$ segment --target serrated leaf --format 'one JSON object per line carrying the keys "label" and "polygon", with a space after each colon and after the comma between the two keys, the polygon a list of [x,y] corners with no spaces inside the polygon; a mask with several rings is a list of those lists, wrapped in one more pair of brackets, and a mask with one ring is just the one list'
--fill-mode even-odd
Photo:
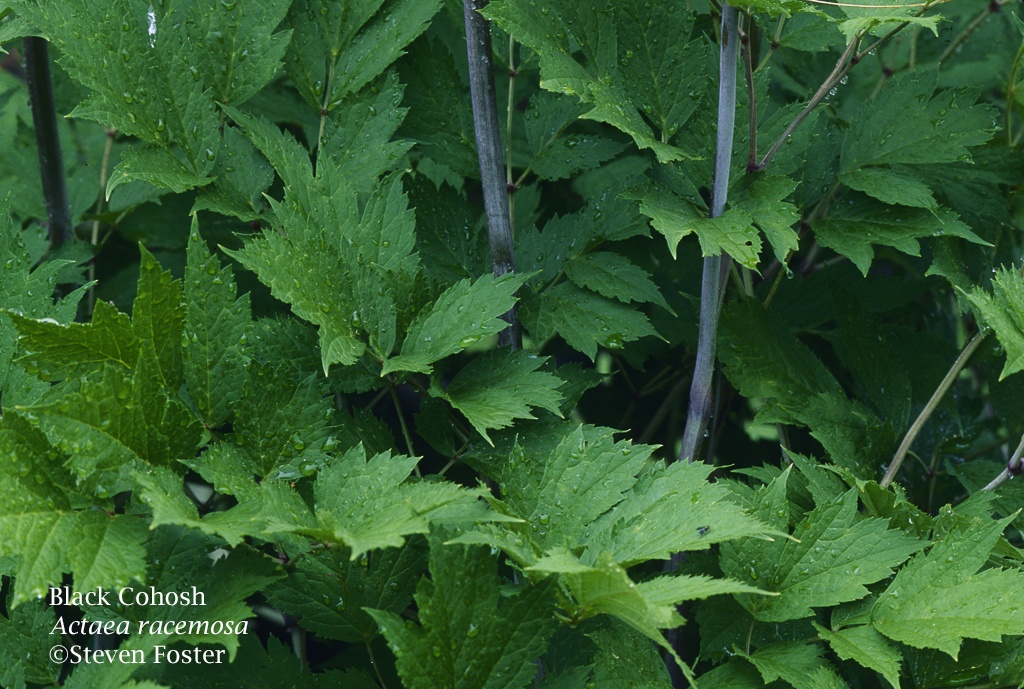
{"label": "serrated leaf", "polygon": [[673,553],[691,550],[703,550],[713,544],[740,538],[780,533],[747,514],[733,502],[727,487],[706,481],[713,468],[702,463],[674,463],[667,466],[659,464],[643,474],[614,512],[605,513],[589,524],[584,525],[584,560],[593,561],[600,552],[610,552],[616,561],[628,566],[654,559],[668,560]]}
{"label": "serrated leaf", "polygon": [[332,459],[320,472],[314,485],[314,497],[317,527],[300,527],[295,529],[316,538],[342,543],[350,547],[352,560],[372,549],[401,546],[409,535],[428,533],[431,522],[461,524],[498,520],[500,515],[489,513],[480,499],[486,492],[484,488],[467,489],[450,482],[413,482],[407,480],[419,460],[385,453],[367,459],[363,446],[357,446],[340,457]]}
{"label": "serrated leaf", "polygon": [[378,626],[363,609],[368,608],[399,614],[411,604],[417,581],[427,567],[427,548],[423,539],[411,539],[399,548],[374,551],[360,561],[352,561],[346,551],[328,550],[307,554],[297,561],[287,578],[266,589],[267,600],[277,608],[300,619],[303,627],[323,638],[359,643],[378,634]]}
{"label": "serrated leaf", "polygon": [[211,255],[194,222],[187,250],[188,259],[184,279],[185,321],[181,340],[185,383],[208,428],[217,428],[226,421],[246,377],[245,369],[250,357],[250,347],[246,345],[252,322],[248,293],[236,299],[236,287],[231,269],[222,267],[217,259]]}
{"label": "serrated leaf", "polygon": [[650,278],[648,273],[620,254],[604,251],[585,254],[565,263],[564,269],[568,278],[580,287],[588,288],[605,297],[625,302],[652,302],[671,312],[672,310]]}
{"label": "serrated leaf", "polygon": [[984,318],[987,325],[992,328],[1006,352],[1006,362],[1000,375],[1000,381],[1024,368],[1024,278],[1017,269],[1000,268],[992,279],[992,291],[991,295],[978,287],[965,296]]}
{"label": "serrated leaf", "polygon": [[208,210],[225,215],[230,215],[247,222],[257,221],[265,211],[263,195],[274,180],[274,171],[252,142],[233,127],[225,127],[212,174],[216,177],[215,182],[200,188],[193,211]]}
{"label": "serrated leaf", "polygon": [[1000,521],[976,519],[968,528],[951,530],[925,554],[919,554],[897,573],[896,578],[879,597],[872,611],[872,625],[887,637],[916,648],[935,648],[956,659],[962,642],[966,638],[1000,641],[1004,635],[1024,635],[1024,621],[1014,600],[1007,597],[1023,583],[1020,571],[992,568],[978,571],[984,564],[1011,517]]}
{"label": "serrated leaf", "polygon": [[501,350],[493,350],[474,360],[459,372],[440,396],[465,415],[476,430],[489,441],[487,430],[507,427],[517,419],[535,419],[530,411],[532,407],[538,407],[560,416],[559,405],[561,397],[556,390],[562,385],[561,379],[551,373],[536,370],[548,360],[521,350],[509,353]]}
{"label": "serrated leaf", "polygon": [[766,237],[777,259],[784,264],[787,256],[798,248],[798,236],[793,227],[801,218],[796,206],[785,199],[793,193],[797,186],[796,182],[782,175],[759,176],[752,178],[749,184],[742,184],[739,188],[730,190],[730,206],[743,211],[751,217],[753,222]]}
{"label": "serrated leaf", "polygon": [[599,649],[594,661],[594,687],[629,687],[633,689],[669,689],[671,685],[666,664],[651,643],[626,625],[613,623],[605,625],[589,635]]}
{"label": "serrated leaf", "polygon": [[515,303],[515,293],[528,277],[521,274],[507,274],[496,279],[487,274],[472,282],[468,279],[461,280],[443,292],[432,305],[422,310],[410,324],[399,355],[385,361],[381,376],[396,371],[428,373],[432,371],[433,364],[443,358],[456,353],[485,337],[503,331],[509,324],[499,317],[509,311]]}
{"label": "serrated leaf", "polygon": [[666,238],[670,252],[675,256],[679,241],[691,234],[697,234],[704,257],[726,253],[741,264],[750,268],[756,267],[762,245],[760,235],[754,225],[754,218],[746,211],[740,208],[731,208],[719,217],[709,218],[690,202],[667,190],[651,186],[638,197],[641,212],[651,219],[652,226]]}
{"label": "serrated leaf", "polygon": [[455,689],[519,689],[535,675],[534,659],[543,653],[555,629],[554,606],[554,581],[548,580],[522,588],[514,596],[501,600],[496,560],[481,547],[444,545],[440,537],[432,537],[430,547],[430,580],[423,578],[417,588],[416,600],[419,611],[419,625],[406,623],[394,613],[378,610],[367,610],[380,626],[396,654],[399,673],[409,689],[432,689],[443,686]]}
{"label": "serrated leaf", "polygon": [[548,452],[515,450],[499,474],[502,497],[513,513],[538,528],[533,534],[541,548],[580,545],[585,527],[619,502],[636,481],[636,473],[654,450],[654,446],[634,445],[627,441],[615,442],[611,429],[589,426],[578,426]]}
{"label": "serrated leaf", "polygon": [[987,243],[973,232],[955,213],[941,207],[933,212],[921,209],[883,205],[865,196],[854,194],[847,204],[843,205],[838,212],[811,224],[820,245],[847,256],[865,276],[874,256],[873,244],[889,246],[900,252],[914,256],[920,255],[919,239],[925,237],[949,236],[961,238],[980,245]]}
{"label": "serrated leaf", "polygon": [[344,4],[323,6],[312,0],[295,0],[288,15],[288,23],[301,40],[293,41],[286,56],[287,70],[299,92],[311,107],[319,112],[321,108],[332,110],[350,93],[357,91],[381,74],[404,53],[404,48],[425,30],[428,23],[440,7],[440,0],[356,0]]}
{"label": "serrated leaf", "polygon": [[902,655],[898,647],[884,637],[871,626],[858,626],[832,631],[814,622],[814,626],[822,640],[827,642],[834,652],[843,660],[853,660],[863,666],[876,671],[884,677],[894,689],[900,689],[899,675],[902,664]]}
{"label": "serrated leaf", "polygon": [[[524,0],[507,0],[489,5],[482,13],[519,41],[540,55],[541,87],[547,90],[576,96],[581,102],[593,106],[581,117],[606,123],[629,135],[638,147],[652,150],[661,163],[689,157],[682,150],[659,139],[644,120],[636,104],[630,99],[620,67],[617,46],[617,5],[607,2],[597,5],[576,0],[561,0],[552,12],[546,5],[543,9]],[[677,31],[670,42],[657,51],[656,61],[658,65],[669,59],[661,50],[673,50]],[[586,64],[580,63],[573,51],[570,35],[574,44],[582,46]],[[658,78],[678,79],[678,70],[662,72],[659,67]]]}
{"label": "serrated leaf", "polygon": [[[11,556],[15,558],[12,606],[43,596],[51,585],[60,585],[64,572],[73,573],[75,590],[83,591],[99,586],[114,588],[134,577],[141,578],[145,571],[145,523],[127,515],[111,515],[102,510],[74,509],[69,500],[70,477],[60,466],[52,466],[52,450],[44,437],[12,411],[4,413],[0,433],[0,454],[10,459],[0,484],[0,557]],[[34,481],[37,474],[43,475],[43,481]]]}
{"label": "serrated leaf", "polygon": [[166,149],[155,145],[130,148],[122,153],[120,162],[111,173],[106,187],[105,194],[108,201],[115,190],[125,184],[139,181],[146,182],[156,187],[168,189],[176,193],[181,193],[197,187],[203,187],[215,181],[212,176],[198,175]]}
{"label": "serrated leaf", "polygon": [[811,678],[820,670],[826,668],[825,661],[821,656],[824,650],[821,645],[796,642],[782,642],[767,645],[750,654],[740,652],[739,654],[755,666],[766,684],[782,679],[797,689],[815,689],[816,687]]}
{"label": "serrated leaf", "polygon": [[[891,164],[949,163],[970,160],[969,148],[983,144],[991,138],[993,112],[988,105],[973,105],[974,95],[951,89],[936,92],[934,76],[925,73],[915,72],[902,75],[887,82],[877,98],[861,105],[844,140],[841,165],[844,173],[867,166]],[[901,17],[900,22],[910,18]]]}
{"label": "serrated leaf", "polygon": [[561,282],[548,290],[525,300],[520,315],[531,334],[540,339],[546,339],[556,334],[561,335],[570,346],[594,360],[599,346],[615,349],[622,349],[625,343],[645,337],[658,335],[646,315],[620,303],[609,300],[565,282]]}
{"label": "serrated leaf", "polygon": [[749,542],[722,545],[722,569],[727,576],[756,583],[767,590],[780,593],[777,597],[738,597],[739,601],[760,621],[778,622],[812,616],[813,608],[830,606],[864,597],[868,592],[865,586],[890,576],[894,568],[923,546],[920,541],[888,527],[888,520],[857,517],[857,492],[851,489],[838,500],[818,506],[793,530],[794,540],[778,540],[769,544]]}
{"label": "serrated leaf", "polygon": [[50,635],[55,623],[55,612],[40,600],[28,601],[16,607],[4,600],[7,617],[0,616],[0,662],[4,669],[0,671],[0,682],[12,689],[24,689],[26,683],[57,686],[61,667],[49,661],[49,651],[52,646]]}
{"label": "serrated leaf", "polygon": [[902,205],[936,211],[938,206],[930,188],[908,171],[873,167],[864,167],[841,174],[841,181],[851,188],[864,193],[887,204]]}

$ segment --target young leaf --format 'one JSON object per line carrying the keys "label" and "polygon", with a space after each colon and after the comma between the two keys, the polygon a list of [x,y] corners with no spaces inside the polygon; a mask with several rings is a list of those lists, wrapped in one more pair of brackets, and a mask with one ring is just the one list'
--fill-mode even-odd
{"label": "young leaf", "polygon": [[548,360],[522,351],[511,352],[493,350],[474,360],[457,374],[439,396],[447,400],[466,417],[477,431],[489,441],[487,430],[508,427],[517,418],[534,419],[530,407],[540,407],[558,416],[561,397],[556,391],[563,381],[553,374],[536,370]]}
{"label": "young leaf", "polygon": [[1012,596],[1024,580],[1019,571],[992,568],[978,571],[986,562],[1001,533],[1012,518],[999,521],[979,520],[963,529],[953,529],[926,553],[917,555],[897,573],[896,578],[879,597],[872,611],[872,625],[887,637],[916,648],[935,648],[956,659],[962,641],[966,638],[1000,641],[1003,635],[1024,635],[1024,621]]}
{"label": "young leaf", "polygon": [[496,560],[482,547],[444,545],[442,539],[434,536],[430,546],[430,579],[422,579],[415,595],[419,611],[419,625],[406,623],[394,613],[381,610],[367,610],[380,626],[396,654],[399,673],[408,689],[432,689],[443,686],[455,689],[519,689],[532,680],[537,670],[532,661],[543,653],[556,626],[553,612],[555,585],[551,579],[520,589],[514,596],[502,599]]}
{"label": "young leaf", "polygon": [[1000,381],[1012,374],[1024,369],[1024,279],[1019,270],[1002,268],[992,278],[993,289],[991,295],[978,288],[967,295],[968,299],[994,331],[999,341],[1005,349],[1007,358],[1000,376]]}

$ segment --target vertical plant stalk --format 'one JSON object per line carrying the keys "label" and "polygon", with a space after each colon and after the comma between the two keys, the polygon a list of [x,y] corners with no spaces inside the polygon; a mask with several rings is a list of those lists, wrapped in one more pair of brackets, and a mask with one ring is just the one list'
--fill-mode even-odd
{"label": "vertical plant stalk", "polygon": [[57,126],[57,119],[48,52],[48,45],[45,39],[38,37],[25,37],[23,44],[26,67],[26,74],[37,144],[43,192],[47,214],[50,249],[56,249],[66,242],[70,242],[73,236],[70,207],[67,191],[63,160]]}
{"label": "vertical plant stalk", "polygon": [[978,332],[967,344],[961,352],[933,394],[907,432],[885,474],[879,485],[884,489],[892,482],[913,442],[930,416],[953,383],[973,353],[987,336],[988,332],[983,330]]}
{"label": "vertical plant stalk", "polygon": [[[499,277],[515,270],[512,232],[509,209],[508,188],[505,178],[493,72],[491,36],[488,20],[478,12],[487,5],[488,0],[463,0],[464,8],[473,117],[484,201],[487,218],[489,243],[494,276]],[[513,350],[521,348],[521,329],[516,313],[517,309],[513,308],[501,317],[511,325],[499,334],[499,343]]]}
{"label": "vertical plant stalk", "polygon": [[[731,260],[725,255],[705,257],[703,265],[697,356],[690,391],[690,398],[680,457],[682,461],[691,462],[695,460],[707,428],[713,400],[712,389],[718,322]],[[738,40],[738,13],[735,7],[725,4],[722,9],[718,117],[716,149],[710,218],[723,215],[727,199],[732,148],[735,125]]]}

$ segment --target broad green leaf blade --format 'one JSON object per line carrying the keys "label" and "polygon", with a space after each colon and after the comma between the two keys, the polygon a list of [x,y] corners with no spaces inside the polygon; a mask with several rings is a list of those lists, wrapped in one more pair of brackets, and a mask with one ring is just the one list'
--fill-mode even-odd
{"label": "broad green leaf blade", "polygon": [[210,253],[194,222],[187,250],[188,259],[184,282],[185,316],[184,330],[181,341],[183,353],[184,377],[189,393],[196,404],[208,428],[217,428],[226,421],[246,377],[245,368],[251,355],[247,343],[252,321],[248,294],[236,298],[236,287],[232,270],[222,266]]}
{"label": "broad green leaf blade", "polygon": [[132,148],[124,152],[118,165],[111,173],[105,192],[108,201],[115,190],[125,184],[139,181],[146,182],[156,187],[169,189],[177,194],[211,184],[214,180],[212,176],[197,175],[167,149],[154,145],[149,145]]}
{"label": "broad green leaf blade", "polygon": [[641,212],[651,219],[652,226],[665,237],[670,250],[674,256],[681,239],[691,234],[697,234],[704,256],[713,256],[725,253],[741,264],[752,269],[756,267],[762,245],[760,235],[754,225],[754,217],[740,207],[729,208],[721,217],[709,218],[690,202],[667,190],[651,186],[638,196]]}
{"label": "broad green leaf blade", "polygon": [[364,608],[400,614],[411,604],[417,582],[427,566],[427,549],[424,539],[409,539],[401,548],[375,551],[354,562],[344,550],[326,550],[307,554],[297,561],[287,577],[265,591],[271,605],[302,620],[303,627],[321,637],[355,643],[378,634],[378,625],[365,613]]}
{"label": "broad green leaf blade", "polygon": [[61,671],[61,666],[50,661],[49,652],[54,640],[49,636],[55,625],[55,613],[43,600],[28,601],[14,608],[9,595],[5,605],[7,616],[0,616],[0,668],[0,681],[6,687],[25,689],[25,682],[41,685],[57,686]]}
{"label": "broad green leaf blade", "polygon": [[669,689],[671,685],[665,662],[650,641],[626,625],[613,623],[605,625],[589,635],[599,649],[594,661],[594,687],[629,687],[633,689]]}
{"label": "broad green leaf blade", "polygon": [[908,170],[894,170],[876,167],[865,167],[843,173],[841,177],[842,182],[851,188],[864,193],[885,203],[926,209],[935,212],[939,208],[930,188]]}
{"label": "broad green leaf blade", "polygon": [[643,445],[634,445],[627,441],[615,442],[611,429],[589,426],[580,426],[566,434],[556,447],[545,452],[518,447],[500,471],[501,495],[513,514],[526,520],[537,543],[543,548],[561,546],[575,547],[584,543],[584,529],[598,517],[620,502],[636,481],[636,475],[655,447]]}
{"label": "broad green leaf blade", "polygon": [[626,343],[647,336],[658,336],[646,315],[621,303],[609,300],[565,282],[561,282],[552,288],[525,300],[520,315],[524,323],[535,338],[546,339],[556,334],[561,335],[570,346],[594,360],[599,346],[615,349],[622,349]]}
{"label": "broad green leaf blade", "polygon": [[564,268],[568,278],[578,286],[590,289],[605,297],[625,302],[652,302],[671,312],[671,309],[651,279],[648,273],[620,254],[605,251],[585,254],[566,263]]}
{"label": "broad green leaf blade", "polygon": [[343,543],[351,549],[351,558],[355,559],[367,551],[380,548],[401,546],[409,535],[428,533],[431,522],[461,524],[498,520],[500,516],[488,512],[480,498],[487,494],[484,488],[467,489],[450,482],[415,482],[407,480],[419,460],[413,458],[380,454],[368,459],[362,446],[357,446],[341,457],[335,458],[319,473],[314,486],[317,528],[299,528],[315,538]]}
{"label": "broad green leaf blade", "polygon": [[1024,369],[1024,278],[1017,269],[1000,268],[992,279],[992,294],[977,288],[966,296],[969,301],[982,316],[988,326],[992,328],[1006,352],[1006,362],[1000,375],[1000,380],[1019,371]]}
{"label": "broad green leaf blade", "polygon": [[918,648],[936,648],[956,659],[964,638],[998,641],[1005,635],[1024,635],[1024,620],[1012,595],[1024,582],[1020,571],[992,568],[978,571],[986,562],[1001,533],[1012,518],[999,521],[978,520],[964,529],[953,529],[925,554],[919,554],[897,573],[896,578],[879,597],[872,611],[872,625],[890,639]]}
{"label": "broad green leaf blade", "polygon": [[0,456],[8,457],[0,478],[0,557],[14,557],[12,606],[44,596],[49,587],[60,585],[65,572],[73,574],[75,590],[83,591],[99,586],[110,588],[125,584],[131,579],[144,577],[146,566],[143,544],[146,536],[145,523],[131,516],[108,514],[105,510],[73,509],[71,500],[79,500],[70,487],[74,484],[69,474],[53,460],[59,457],[40,432],[13,411],[6,411],[0,424]]}
{"label": "broad green leaf blade", "polygon": [[362,0],[323,6],[313,0],[295,0],[287,19],[294,32],[302,38],[291,43],[286,58],[287,70],[299,92],[311,107],[318,112],[321,108],[332,110],[340,104],[348,94],[357,91],[381,74],[404,53],[404,48],[425,30],[428,23],[440,7],[440,0],[417,2],[413,0]]}
{"label": "broad green leaf blade", "polygon": [[777,259],[785,264],[787,256],[798,248],[798,236],[794,226],[800,221],[800,213],[795,205],[784,200],[792,194],[797,186],[795,181],[781,175],[755,176],[751,182],[730,191],[730,205],[748,214],[767,239]]}
{"label": "broad green leaf blade", "polygon": [[857,517],[857,492],[851,489],[839,499],[819,506],[797,525],[793,533],[794,539],[765,544],[751,542],[723,544],[722,567],[725,575],[742,580],[746,578],[780,595],[776,597],[738,597],[739,601],[760,621],[779,622],[811,616],[814,608],[830,606],[864,597],[868,592],[866,586],[890,576],[894,568],[923,546],[920,541],[888,527],[888,520]]}
{"label": "broad green leaf blade", "polygon": [[920,256],[920,238],[942,236],[958,237],[977,244],[987,244],[952,212],[940,207],[936,212],[908,207],[887,206],[865,196],[855,195],[834,214],[814,222],[812,226],[819,244],[848,257],[865,276],[874,256],[873,244],[889,246],[900,252],[913,256]]}
{"label": "broad green leaf blade", "polygon": [[827,642],[834,652],[843,660],[853,660],[863,666],[876,671],[884,677],[894,689],[900,689],[899,677],[902,664],[902,655],[898,647],[870,626],[858,626],[833,631],[813,623],[823,641]]}
{"label": "broad green leaf blade", "polygon": [[333,415],[325,381],[312,374],[297,381],[282,365],[260,364],[254,362],[248,368],[248,376],[236,405],[233,429],[237,442],[254,464],[262,477],[274,477],[275,470],[279,471],[288,464],[300,462],[306,454],[320,451],[330,434],[328,426]]}
{"label": "broad green leaf blade", "polygon": [[494,350],[475,359],[458,373],[440,396],[447,400],[466,417],[477,431],[488,440],[487,430],[511,426],[515,419],[535,419],[530,411],[532,407],[538,407],[560,416],[559,405],[561,397],[556,390],[564,384],[561,379],[550,373],[536,370],[548,360],[523,351],[509,353],[503,350]]}
{"label": "broad green leaf blade", "polygon": [[385,361],[381,376],[396,371],[428,373],[432,371],[432,365],[441,359],[456,353],[485,337],[499,332],[509,325],[499,317],[511,309],[515,302],[514,294],[528,277],[521,274],[508,274],[496,279],[489,275],[485,275],[472,282],[468,279],[462,280],[446,290],[428,307],[422,310],[410,324],[399,355]]}
{"label": "broad green leaf blade", "polygon": [[746,513],[732,501],[729,490],[723,485],[706,481],[714,467],[701,463],[674,463],[667,466],[657,464],[640,478],[614,512],[607,512],[584,526],[585,561],[593,561],[599,553],[609,552],[618,563],[629,566],[653,559],[667,560],[674,553],[692,550],[704,550],[713,544],[740,538],[782,534]]}
{"label": "broad green leaf blade", "polygon": [[482,547],[444,545],[440,537],[432,537],[430,545],[430,579],[422,579],[416,593],[420,625],[406,623],[394,613],[377,610],[367,610],[380,626],[396,654],[399,673],[408,689],[434,689],[439,686],[457,689],[518,689],[527,684],[537,672],[533,660],[543,653],[556,626],[553,614],[555,585],[551,579],[519,589],[513,596],[502,598],[495,559]]}
{"label": "broad green leaf blade", "polygon": [[969,149],[983,144],[991,138],[994,113],[988,105],[973,105],[975,96],[953,89],[935,91],[935,76],[926,72],[911,72],[888,80],[878,97],[862,104],[852,121],[843,143],[841,167],[845,173],[862,167],[895,164],[948,163],[970,160]]}
{"label": "broad green leaf blade", "polygon": [[140,273],[136,298],[133,305],[132,328],[142,347],[142,356],[155,355],[155,361],[164,384],[171,390],[177,390],[182,381],[182,362],[181,341],[183,329],[184,313],[181,282],[172,278],[170,271],[162,270],[152,255],[144,247],[140,247],[141,257]]}
{"label": "broad green leaf blade", "polygon": [[781,679],[798,689],[817,689],[818,685],[814,683],[814,678],[819,671],[827,668],[825,660],[821,657],[824,650],[821,645],[796,642],[781,642],[767,645],[750,654],[740,652],[740,655],[750,661],[760,673],[766,685]]}

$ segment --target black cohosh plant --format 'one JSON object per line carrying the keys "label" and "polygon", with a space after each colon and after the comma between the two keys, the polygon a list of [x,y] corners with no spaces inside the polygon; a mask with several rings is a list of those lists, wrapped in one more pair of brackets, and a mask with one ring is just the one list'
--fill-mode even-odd
{"label": "black cohosh plant", "polygon": [[[3,0],[0,4],[0,156],[0,396],[0,686],[136,687],[581,688],[660,687],[1015,687],[1024,683],[1021,456],[1024,451],[1024,280],[1021,269],[1024,26],[1009,3],[633,0],[184,0]],[[202,592],[132,607],[87,591]]]}

